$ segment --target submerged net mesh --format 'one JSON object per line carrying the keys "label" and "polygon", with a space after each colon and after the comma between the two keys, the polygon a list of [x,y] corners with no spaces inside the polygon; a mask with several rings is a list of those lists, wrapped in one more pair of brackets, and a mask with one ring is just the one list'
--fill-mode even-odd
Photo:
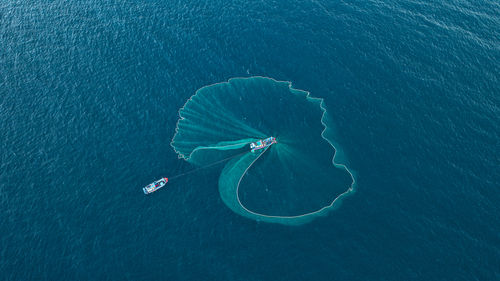
{"label": "submerged net mesh", "polygon": [[[226,164],[219,177],[219,192],[224,203],[233,211],[243,216],[256,220],[287,224],[302,224],[333,209],[340,201],[342,197],[353,191],[354,183],[354,175],[345,165],[341,164],[333,142],[324,137],[325,133],[331,133],[325,123],[327,116],[321,99],[311,98],[307,92],[293,89],[290,83],[261,77],[231,79],[227,82],[207,86],[197,91],[179,111],[180,118],[171,144],[180,157],[194,164],[205,165],[235,155],[233,159]],[[254,153],[250,152],[249,143],[274,135],[278,143]]]}

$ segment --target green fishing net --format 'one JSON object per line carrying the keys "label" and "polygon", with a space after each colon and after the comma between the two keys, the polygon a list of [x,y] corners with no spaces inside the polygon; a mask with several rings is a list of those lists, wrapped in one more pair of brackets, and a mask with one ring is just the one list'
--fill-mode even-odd
{"label": "green fishing net", "polygon": [[[196,165],[203,166],[228,158],[219,178],[219,192],[224,203],[234,212],[254,220],[286,224],[302,224],[335,208],[344,196],[354,191],[354,173],[345,166],[345,160],[337,143],[333,141],[333,131],[329,129],[329,119],[322,99],[312,98],[308,92],[292,88],[290,83],[263,77],[252,77],[248,78],[233,78],[227,82],[210,85],[199,89],[178,112],[180,117],[171,145],[180,157]],[[277,143],[255,152],[250,152],[249,143],[271,136],[276,137]]]}

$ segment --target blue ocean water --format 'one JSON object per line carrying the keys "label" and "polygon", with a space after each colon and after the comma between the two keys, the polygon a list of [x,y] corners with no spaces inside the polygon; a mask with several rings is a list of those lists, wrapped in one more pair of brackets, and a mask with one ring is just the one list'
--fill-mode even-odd
{"label": "blue ocean water", "polygon": [[[0,6],[0,275],[2,280],[456,280],[500,280],[499,140],[500,136],[500,4],[497,0],[399,1],[75,1],[1,1]],[[336,137],[357,176],[357,192],[344,201],[339,209],[300,227],[255,222],[236,214],[225,206],[218,195],[217,182],[221,167],[214,167],[181,179],[150,196],[143,196],[141,188],[155,179],[190,170],[192,166],[179,160],[170,146],[180,108],[198,88],[232,78],[259,75],[292,82],[294,86],[324,99],[334,124]]]}

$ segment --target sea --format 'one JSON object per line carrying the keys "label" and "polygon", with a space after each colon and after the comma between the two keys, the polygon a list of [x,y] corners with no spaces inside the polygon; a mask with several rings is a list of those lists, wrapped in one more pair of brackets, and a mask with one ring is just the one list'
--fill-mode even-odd
{"label": "sea", "polygon": [[[496,0],[246,0],[120,1],[0,0],[0,280],[500,280],[500,65],[500,2]],[[287,82],[324,100],[348,166],[356,173],[356,190],[335,210],[302,225],[285,225],[253,220],[236,214],[223,203],[217,187],[222,166],[216,165],[177,179],[148,197],[141,188],[159,178],[181,174],[195,167],[178,157],[170,144],[179,118],[178,111],[199,88],[235,77],[263,76]]]}

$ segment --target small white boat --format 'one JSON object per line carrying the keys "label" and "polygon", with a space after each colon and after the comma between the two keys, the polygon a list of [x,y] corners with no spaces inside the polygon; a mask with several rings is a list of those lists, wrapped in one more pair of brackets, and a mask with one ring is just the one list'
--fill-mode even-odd
{"label": "small white boat", "polygon": [[149,194],[156,191],[166,185],[167,181],[168,183],[168,178],[163,178],[161,179],[156,181],[150,184],[143,188],[143,190],[145,194]]}
{"label": "small white boat", "polygon": [[272,145],[273,144],[277,143],[275,137],[269,137],[269,138],[258,140],[260,141],[254,142],[250,144],[251,152],[254,152],[261,149],[265,148]]}

